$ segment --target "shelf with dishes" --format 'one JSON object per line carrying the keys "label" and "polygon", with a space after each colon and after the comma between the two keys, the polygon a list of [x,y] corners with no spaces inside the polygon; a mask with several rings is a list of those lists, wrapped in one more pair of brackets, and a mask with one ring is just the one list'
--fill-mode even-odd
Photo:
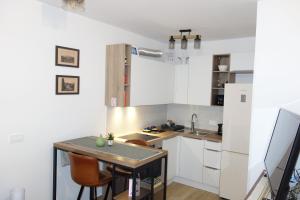
{"label": "shelf with dishes", "polygon": [[111,106],[125,107],[130,105],[131,73],[131,45],[125,44],[116,44],[112,45],[107,45],[106,50],[106,105]]}
{"label": "shelf with dishes", "polygon": [[212,74],[212,84],[211,91],[212,89],[211,96],[211,105],[216,106],[223,106],[224,104],[224,96],[225,84],[229,83],[233,83],[235,80],[234,76],[230,71],[230,54],[221,54],[217,55],[213,55],[213,64],[212,69],[213,67]]}

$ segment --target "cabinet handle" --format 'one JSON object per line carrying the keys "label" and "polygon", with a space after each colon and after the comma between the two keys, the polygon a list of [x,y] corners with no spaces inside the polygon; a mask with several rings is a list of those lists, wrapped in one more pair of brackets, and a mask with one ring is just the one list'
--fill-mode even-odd
{"label": "cabinet handle", "polygon": [[220,152],[220,151],[212,149],[208,149],[206,148],[207,151]]}
{"label": "cabinet handle", "polygon": [[204,167],[207,168],[214,170],[219,170],[219,169],[207,166]]}

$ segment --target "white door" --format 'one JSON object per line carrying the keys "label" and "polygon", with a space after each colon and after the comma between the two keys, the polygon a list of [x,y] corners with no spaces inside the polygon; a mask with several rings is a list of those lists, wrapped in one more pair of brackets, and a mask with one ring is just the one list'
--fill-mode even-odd
{"label": "white door", "polygon": [[172,103],[173,91],[173,87],[174,67],[170,64],[159,61],[154,60],[150,58],[146,58],[132,55],[131,67],[130,104],[132,106],[146,105],[150,105],[167,104]]}
{"label": "white door", "polygon": [[168,182],[169,184],[176,175],[177,177],[178,165],[178,145],[179,147],[178,141],[178,137],[174,137],[176,138],[166,139],[168,140],[163,140],[163,144],[162,147],[163,149],[168,151],[168,174],[167,176]]}
{"label": "white door", "polygon": [[225,89],[224,109],[223,114],[223,128],[222,147],[222,151],[223,150],[239,153],[248,154],[249,150],[249,142],[250,130],[251,114],[252,92],[252,84],[226,84]]}
{"label": "white door", "polygon": [[183,65],[176,65],[175,68],[174,87],[173,93],[174,93],[173,99],[173,103],[180,104],[187,104],[188,102],[188,83],[189,69],[189,65],[185,65],[181,64]]}
{"label": "white door", "polygon": [[203,152],[204,144],[203,140],[193,139],[189,138],[181,137],[180,142],[180,155],[179,176],[183,178],[184,178],[201,183],[203,182],[202,178],[203,168]]}
{"label": "white door", "polygon": [[241,154],[224,151],[222,153],[221,169],[220,184],[220,196],[227,199],[234,200],[241,200],[245,198],[246,197],[247,189],[247,184],[248,162],[248,155]]}
{"label": "white door", "polygon": [[205,55],[203,56],[193,56],[190,60],[189,80],[188,99],[188,104],[197,105],[203,105],[210,106],[211,102],[211,98],[212,70],[212,62],[213,56],[211,55]]}

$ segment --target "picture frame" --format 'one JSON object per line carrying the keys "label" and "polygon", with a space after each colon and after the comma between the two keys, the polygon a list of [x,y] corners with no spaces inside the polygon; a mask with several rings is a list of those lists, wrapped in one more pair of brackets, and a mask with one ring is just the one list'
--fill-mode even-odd
{"label": "picture frame", "polygon": [[57,75],[56,75],[56,95],[72,95],[79,94],[80,88],[80,77],[78,76]]}
{"label": "picture frame", "polygon": [[56,46],[55,49],[55,65],[57,66],[68,67],[79,68],[80,56],[80,50],[78,49],[71,48],[60,46]]}

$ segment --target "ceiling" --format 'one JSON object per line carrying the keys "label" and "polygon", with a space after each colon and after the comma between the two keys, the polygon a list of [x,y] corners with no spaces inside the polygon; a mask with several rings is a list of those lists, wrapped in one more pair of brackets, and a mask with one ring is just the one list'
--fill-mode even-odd
{"label": "ceiling", "polygon": [[[242,37],[255,36],[256,24],[256,10],[257,0],[86,0],[85,11],[78,13],[88,17],[96,19],[151,38],[162,41],[166,41],[171,34],[176,34],[179,29],[191,28],[194,33],[198,33],[202,35],[203,40],[213,40]],[[63,0],[40,0],[61,8]]]}

